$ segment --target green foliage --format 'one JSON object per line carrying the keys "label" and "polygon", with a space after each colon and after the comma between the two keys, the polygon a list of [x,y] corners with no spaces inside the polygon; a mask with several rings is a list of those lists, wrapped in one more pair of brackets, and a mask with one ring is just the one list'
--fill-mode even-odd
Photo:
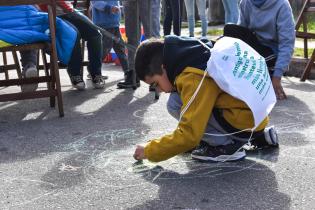
{"label": "green foliage", "polygon": [[210,29],[209,31],[208,29],[207,35],[215,36],[219,36],[223,34],[223,29]]}
{"label": "green foliage", "polygon": [[[304,57],[304,49],[302,48],[295,48],[294,53],[294,55],[292,56],[297,57]],[[314,49],[310,48],[308,50],[308,55],[310,56],[312,53]]]}
{"label": "green foliage", "polygon": [[[308,16],[307,17],[307,22],[308,20],[307,24],[307,27],[309,32],[315,33],[315,15],[310,15]],[[302,23],[299,29],[299,31],[303,31],[303,25]]]}

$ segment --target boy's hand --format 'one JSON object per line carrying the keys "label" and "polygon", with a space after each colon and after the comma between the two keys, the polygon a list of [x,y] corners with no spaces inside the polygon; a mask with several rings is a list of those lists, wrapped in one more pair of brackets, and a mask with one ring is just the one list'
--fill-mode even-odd
{"label": "boy's hand", "polygon": [[275,93],[278,100],[282,100],[287,98],[285,93],[281,84],[281,78],[279,77],[272,77],[272,82]]}
{"label": "boy's hand", "polygon": [[137,147],[134,153],[133,157],[137,160],[141,160],[146,159],[144,153],[144,147],[139,145],[137,145]]}
{"label": "boy's hand", "polygon": [[118,13],[120,11],[119,7],[115,6],[114,5],[111,9],[111,12],[114,14]]}

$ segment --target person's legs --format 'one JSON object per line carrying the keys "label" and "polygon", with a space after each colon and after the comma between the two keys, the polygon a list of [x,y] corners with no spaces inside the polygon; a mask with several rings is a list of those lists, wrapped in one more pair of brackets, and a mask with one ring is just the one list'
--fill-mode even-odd
{"label": "person's legs", "polygon": [[[103,34],[102,35],[103,52],[103,60],[107,54],[111,52],[110,51],[113,47],[114,42],[112,38],[113,37],[109,37]],[[114,28],[106,28],[108,29],[103,29],[106,30],[108,32],[109,32],[114,35]]]}
{"label": "person's legs", "polygon": [[229,23],[229,16],[230,10],[229,12],[228,1],[230,0],[222,0],[222,3],[224,7],[224,13],[225,11],[224,15],[225,19],[225,24]]}
{"label": "person's legs", "polygon": [[[123,70],[125,74],[129,69],[128,65],[128,61],[127,56],[125,51],[125,47],[121,44],[114,42],[113,44],[113,48],[121,64]],[[121,40],[122,40],[122,38],[118,27],[116,28],[114,28],[110,31],[113,35]]]}
{"label": "person's legs", "polygon": [[20,51],[21,58],[21,62],[23,70],[24,70],[29,67],[31,66],[36,67],[37,65],[37,55],[38,51],[36,50],[27,50],[25,51]]}
{"label": "person's legs", "polygon": [[164,18],[163,25],[164,36],[169,35],[170,35],[171,31],[172,23],[172,18],[173,14],[172,16],[171,0],[165,0],[165,14]]}
{"label": "person's legs", "polygon": [[152,32],[152,36],[158,38],[160,37],[160,26],[161,8],[161,0],[151,0],[151,9],[152,21],[151,19],[152,25],[152,29],[151,27]]}
{"label": "person's legs", "polygon": [[190,37],[194,37],[195,20],[195,13],[194,9],[195,7],[194,3],[195,5],[195,0],[184,0],[185,4],[185,7],[187,12],[187,16],[189,31],[189,35]]}
{"label": "person's legs", "polygon": [[182,101],[178,93],[176,92],[171,92],[167,102],[167,107],[168,113],[176,119],[179,120],[181,108],[182,106]]}
{"label": "person's legs", "polygon": [[172,11],[173,27],[173,31],[175,35],[180,36],[181,34],[181,18],[182,4],[183,6],[182,0],[170,0],[171,7]]}
{"label": "person's legs", "polygon": [[229,0],[230,10],[230,21],[233,23],[237,24],[239,17],[239,9],[238,0]]}
{"label": "person's legs", "polygon": [[[140,37],[140,24],[137,25],[137,21],[139,24],[139,16],[135,14],[137,9],[137,4],[136,6],[135,1],[123,1],[124,10],[125,16],[125,23],[126,35],[128,40],[128,44],[134,47],[135,48],[139,45]],[[135,71],[135,50],[132,48],[128,47],[128,59],[129,69],[126,73],[126,78],[124,82],[121,82],[117,84],[118,88],[132,88],[133,86],[133,74]],[[136,78],[137,86],[140,86],[140,81]]]}
{"label": "person's legs", "polygon": [[[29,78],[36,77],[38,76],[37,63],[37,55],[38,51],[36,50],[29,50],[25,51],[20,51],[22,68],[22,73],[25,78]],[[37,90],[38,84],[25,84],[21,86],[22,93],[23,92],[28,92]]]}
{"label": "person's legs", "polygon": [[89,60],[89,64],[88,68],[92,78],[92,81],[95,76],[101,76],[101,71],[103,54],[102,49],[102,35],[97,26],[92,23],[87,17],[81,14],[74,12],[75,13],[71,13],[64,15],[62,15],[61,18],[66,20],[72,24],[77,28],[80,33],[82,38],[87,41],[88,54]]}
{"label": "person's legs", "polygon": [[[192,156],[194,159],[206,161],[232,161],[241,159],[246,156],[245,151],[241,147],[248,141],[245,139],[242,141],[235,140],[232,136],[224,136],[225,132],[218,124],[212,115],[209,120],[206,128],[205,135],[203,136],[199,146],[192,152]],[[167,104],[167,110],[172,116],[178,120],[181,112],[182,102],[180,97],[178,93],[175,92],[170,94]]]}
{"label": "person's legs", "polygon": [[85,88],[85,84],[83,80],[83,76],[81,73],[82,60],[81,45],[80,40],[81,42],[81,36],[77,29],[71,24],[73,28],[77,31],[77,38],[74,46],[72,52],[67,68],[67,71],[71,81],[73,87],[79,90],[84,90]]}
{"label": "person's legs", "polygon": [[238,0],[222,0],[223,6],[224,6],[225,14],[225,23],[232,23],[236,24],[238,20],[239,16]]}
{"label": "person's legs", "polygon": [[204,38],[207,34],[207,30],[208,24],[206,10],[206,0],[197,0],[198,13],[202,23],[202,35]]}
{"label": "person's legs", "polygon": [[148,39],[152,37],[152,27],[151,22],[152,24],[153,17],[151,11],[152,13],[152,7],[148,7],[150,6],[149,1],[152,3],[152,0],[147,0],[145,1],[138,1],[139,3],[139,11],[140,20],[142,24],[144,32],[145,38]]}

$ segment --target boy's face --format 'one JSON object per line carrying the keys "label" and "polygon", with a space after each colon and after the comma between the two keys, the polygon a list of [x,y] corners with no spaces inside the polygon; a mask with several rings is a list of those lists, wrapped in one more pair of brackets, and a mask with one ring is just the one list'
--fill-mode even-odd
{"label": "boy's face", "polygon": [[154,74],[156,75],[150,76],[145,76],[145,78],[144,82],[151,85],[155,86],[158,91],[161,92],[169,93],[173,91],[174,89],[173,85],[171,83],[168,78],[167,74],[164,68],[162,67],[163,72],[162,75]]}

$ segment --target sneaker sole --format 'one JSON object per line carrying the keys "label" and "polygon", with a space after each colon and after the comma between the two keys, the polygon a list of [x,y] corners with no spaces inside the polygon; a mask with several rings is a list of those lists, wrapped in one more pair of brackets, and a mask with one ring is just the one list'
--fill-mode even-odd
{"label": "sneaker sole", "polygon": [[83,85],[72,85],[72,87],[80,91],[81,91],[85,90],[86,86],[85,88],[85,84]]}
{"label": "sneaker sole", "polygon": [[221,162],[230,162],[244,159],[246,156],[246,155],[245,151],[238,151],[231,155],[222,155],[215,157],[200,156],[192,154],[191,157],[194,159],[204,161]]}
{"label": "sneaker sole", "polygon": [[[117,83],[117,88],[119,89],[123,89],[134,88],[134,86],[132,85],[118,85]],[[136,86],[137,88],[140,87],[140,84],[137,84]]]}
{"label": "sneaker sole", "polygon": [[93,84],[94,89],[104,89],[105,87],[105,85],[95,85]]}
{"label": "sneaker sole", "polygon": [[[26,85],[22,85],[21,88],[22,92],[30,92],[34,91],[38,88],[38,84],[24,84]],[[27,78],[29,78],[38,77],[38,73],[36,68],[29,68],[25,73],[24,77]]]}
{"label": "sneaker sole", "polygon": [[274,132],[274,128],[272,128],[268,130],[268,134],[270,135],[265,136],[265,138],[268,144],[273,147],[278,147],[279,145],[278,140],[278,136],[276,132],[275,130]]}
{"label": "sneaker sole", "polygon": [[[102,76],[102,79],[105,80],[109,79],[109,77],[107,76]],[[91,80],[91,75],[89,73],[87,76],[88,81],[89,80]]]}

